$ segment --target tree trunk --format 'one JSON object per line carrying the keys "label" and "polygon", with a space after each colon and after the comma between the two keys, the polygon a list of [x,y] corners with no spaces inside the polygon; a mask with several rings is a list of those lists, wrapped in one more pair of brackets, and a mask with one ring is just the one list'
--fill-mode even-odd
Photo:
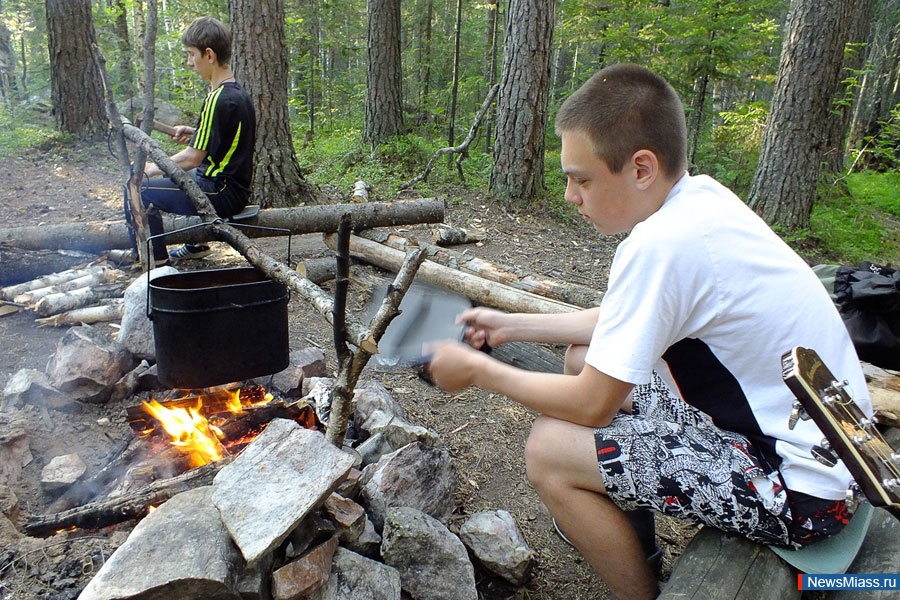
{"label": "tree trunk", "polygon": [[513,201],[530,200],[544,188],[544,154],[549,82],[550,46],[553,35],[555,0],[511,0],[506,30],[503,64],[501,76],[492,170],[490,180],[490,191],[495,196],[504,196]]}
{"label": "tree trunk", "polygon": [[[452,70],[451,99],[449,117],[448,146],[453,147],[455,144],[455,135],[456,117],[458,96],[460,61],[460,48],[462,21],[462,0],[457,0],[456,5],[456,15],[454,33],[454,50]],[[448,167],[452,162],[452,157],[448,155]]]}
{"label": "tree trunk", "polygon": [[134,95],[135,88],[134,82],[135,78],[134,63],[132,53],[125,0],[116,0],[114,5],[116,12],[115,27],[117,42],[118,60],[121,80],[119,86],[120,97],[128,98]]}
{"label": "tree trunk", "polygon": [[90,0],[45,0],[47,23],[47,33],[50,63],[53,112],[59,129],[85,139],[98,140],[102,139],[107,129],[107,121],[104,108],[101,78],[91,50],[98,43],[93,25]]}
{"label": "tree trunk", "polygon": [[[853,86],[841,83],[837,92],[844,97],[836,97],[836,105],[829,118],[824,157],[825,168],[828,172],[838,174],[844,172],[849,127],[855,96],[858,102],[860,90]],[[841,24],[846,28],[846,49],[841,78],[855,80],[859,71],[864,67],[865,53],[865,43],[871,22],[874,5],[874,0],[853,0],[857,7],[852,11],[850,19]]]}
{"label": "tree trunk", "polygon": [[[897,103],[900,90],[894,83],[900,60],[900,34],[896,29],[896,14],[900,9],[900,0],[883,0],[877,3],[868,38],[865,61],[868,66],[868,71],[863,77],[858,99],[853,114],[848,143],[849,148],[859,150],[865,146],[869,137],[877,133],[880,128],[879,122],[887,119],[891,110]],[[863,156],[858,165],[863,166],[868,162]]]}
{"label": "tree trunk", "polygon": [[232,63],[236,77],[246,88],[252,99],[257,119],[257,125],[251,202],[267,208],[295,206],[310,203],[318,203],[316,188],[304,180],[297,161],[291,134],[287,95],[288,69],[284,24],[285,15],[283,0],[228,0],[233,39],[233,54]]}
{"label": "tree trunk", "polygon": [[419,88],[417,118],[422,122],[429,118],[429,108],[428,104],[430,95],[431,71],[432,23],[433,18],[434,0],[424,0],[425,8],[420,12],[419,29],[416,37],[417,45],[418,84]]}
{"label": "tree trunk", "polygon": [[[489,0],[486,8],[488,12],[487,19],[488,24],[487,31],[487,38],[489,42],[486,46],[484,70],[485,80],[491,88],[497,83],[498,30],[499,14],[499,0]],[[493,137],[493,127],[495,110],[490,110],[486,115],[484,127],[484,142],[485,153],[490,152],[491,144]]]}
{"label": "tree trunk", "polygon": [[402,96],[402,80],[400,46],[400,0],[368,0],[367,11],[368,18],[367,35],[368,40],[366,56],[367,64],[365,119],[362,143],[375,147],[390,137],[403,133]]}
{"label": "tree trunk", "polygon": [[857,0],[794,0],[789,18],[770,112],[767,122],[759,160],[749,194],[748,204],[770,224],[793,230],[807,226],[814,201],[826,143],[825,134],[834,96],[839,83],[845,42],[840,24],[851,18]]}
{"label": "tree trunk", "polygon": [[2,97],[8,100],[12,99],[14,95],[17,60],[15,52],[12,45],[11,32],[3,22],[0,22],[0,93]]}

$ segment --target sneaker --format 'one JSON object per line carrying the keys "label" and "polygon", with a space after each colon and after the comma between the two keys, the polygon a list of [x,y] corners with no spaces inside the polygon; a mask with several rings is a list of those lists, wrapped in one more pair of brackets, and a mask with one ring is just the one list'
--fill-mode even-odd
{"label": "sneaker", "polygon": [[207,245],[195,245],[185,244],[169,252],[169,259],[173,262],[186,259],[197,259],[205,257],[211,253],[210,247]]}

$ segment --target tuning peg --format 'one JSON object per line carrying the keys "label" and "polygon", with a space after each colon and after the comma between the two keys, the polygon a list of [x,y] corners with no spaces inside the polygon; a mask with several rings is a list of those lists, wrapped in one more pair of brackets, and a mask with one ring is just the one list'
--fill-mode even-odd
{"label": "tuning peg", "polygon": [[857,483],[854,480],[846,492],[845,500],[848,511],[854,514],[862,498],[862,494],[861,489]]}
{"label": "tuning peg", "polygon": [[826,439],[821,441],[820,445],[816,445],[811,448],[811,453],[814,458],[822,464],[829,467],[834,467],[836,464],[839,458]]}
{"label": "tuning peg", "polygon": [[810,416],[799,401],[794,401],[788,424],[789,430],[793,430],[799,420],[809,420]]}

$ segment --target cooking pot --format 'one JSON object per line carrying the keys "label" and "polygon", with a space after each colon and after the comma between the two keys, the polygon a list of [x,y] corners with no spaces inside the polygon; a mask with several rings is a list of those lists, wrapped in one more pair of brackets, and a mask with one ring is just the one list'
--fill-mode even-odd
{"label": "cooking pot", "polygon": [[159,381],[169,388],[200,388],[234,382],[279,372],[289,366],[289,349],[287,315],[288,292],[284,286],[269,279],[260,270],[250,267],[185,272],[158,277],[149,282],[148,315],[152,319]]}

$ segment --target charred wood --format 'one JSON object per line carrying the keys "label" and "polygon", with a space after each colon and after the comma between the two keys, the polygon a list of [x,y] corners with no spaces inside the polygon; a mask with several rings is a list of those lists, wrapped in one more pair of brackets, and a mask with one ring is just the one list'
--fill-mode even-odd
{"label": "charred wood", "polygon": [[89,529],[101,528],[145,515],[149,507],[162,503],[176,494],[204,485],[210,485],[215,475],[232,459],[227,458],[207,464],[174,477],[157,481],[142,489],[53,514],[28,517],[24,525],[24,530],[28,535],[39,536],[52,534],[60,530],[73,527]]}

